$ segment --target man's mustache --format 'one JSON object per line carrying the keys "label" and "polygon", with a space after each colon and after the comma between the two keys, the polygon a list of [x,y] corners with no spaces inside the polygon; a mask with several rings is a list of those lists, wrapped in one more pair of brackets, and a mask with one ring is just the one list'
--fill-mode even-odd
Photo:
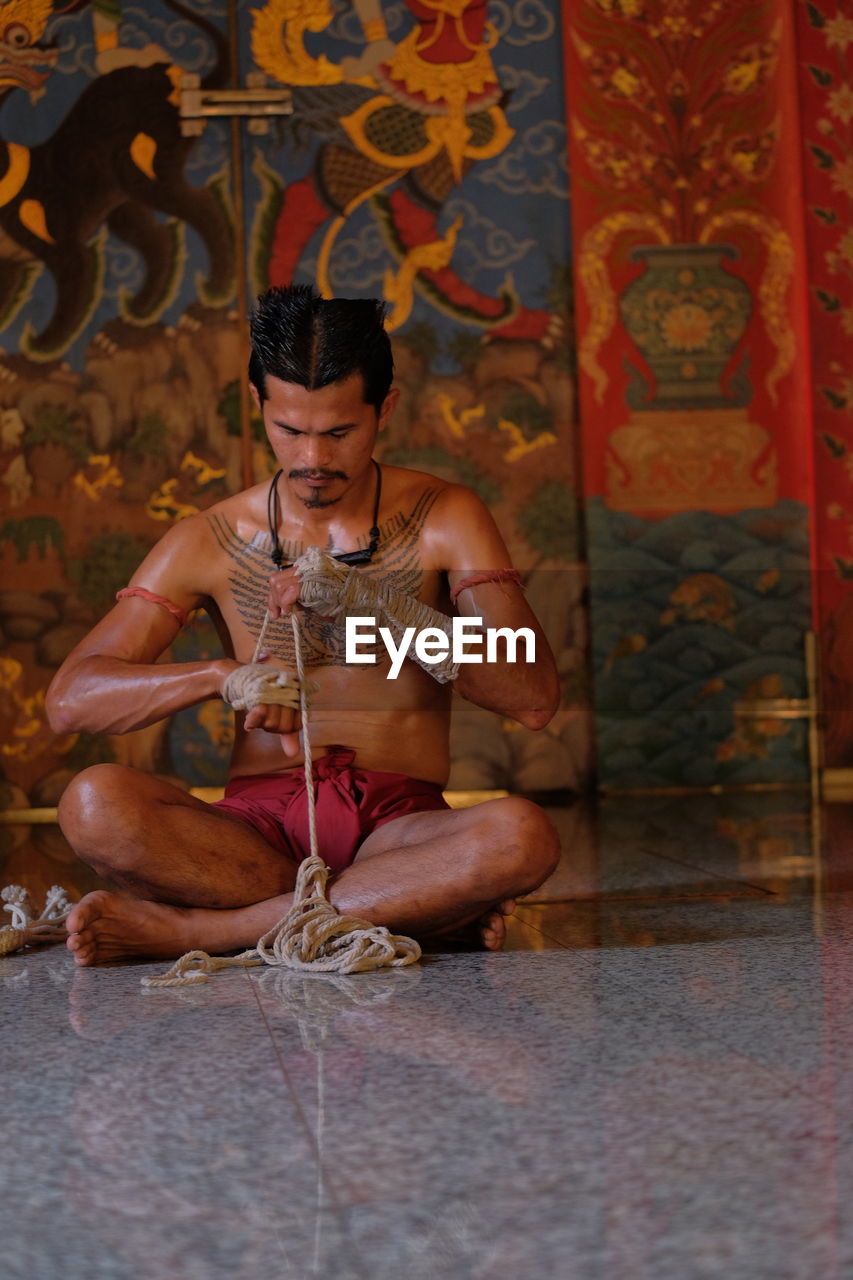
{"label": "man's mustache", "polygon": [[301,479],[311,480],[324,479],[328,480],[335,479],[339,479],[345,481],[349,479],[348,474],[338,470],[314,469],[316,470],[300,469],[295,469],[288,472],[288,478],[292,480]]}

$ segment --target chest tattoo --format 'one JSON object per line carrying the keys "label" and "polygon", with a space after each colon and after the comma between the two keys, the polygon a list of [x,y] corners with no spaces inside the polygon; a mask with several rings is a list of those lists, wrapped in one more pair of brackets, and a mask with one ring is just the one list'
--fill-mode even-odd
{"label": "chest tattoo", "polygon": [[[276,571],[271,559],[272,541],[268,534],[259,531],[249,543],[242,539],[224,517],[217,515],[207,519],[220,548],[229,559],[228,582],[238,614],[252,637],[259,635],[266,611],[270,576]],[[417,598],[424,584],[425,574],[421,567],[418,546],[426,519],[439,495],[438,488],[422,493],[410,514],[394,513],[380,525],[379,547],[373,563],[357,571],[410,596]],[[345,665],[345,628],[310,610],[305,610],[300,620],[305,665]],[[271,622],[266,635],[266,647],[270,654],[290,667],[294,666],[293,638],[289,617]],[[287,539],[281,544],[287,561],[296,560],[306,549],[306,544]],[[368,546],[365,536],[357,545]],[[334,548],[329,544],[324,549],[333,553]]]}

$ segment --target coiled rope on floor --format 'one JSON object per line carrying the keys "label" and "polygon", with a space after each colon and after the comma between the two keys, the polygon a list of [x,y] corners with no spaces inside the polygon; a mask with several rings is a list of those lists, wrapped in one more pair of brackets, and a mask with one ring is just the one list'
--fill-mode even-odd
{"label": "coiled rope on floor", "polygon": [[64,923],[72,905],[64,888],[54,885],[48,889],[44,908],[38,914],[30,895],[22,886],[13,884],[5,887],[0,893],[4,906],[4,911],[11,913],[11,923],[0,927],[0,956],[7,955],[28,945],[47,943],[64,939],[67,935]]}
{"label": "coiled rope on floor", "polygon": [[[186,953],[161,977],[141,979],[147,989],[166,988],[207,981],[210,976],[229,967],[281,966],[307,973],[325,974],[330,973],[348,974],[409,965],[420,959],[421,949],[417,942],[364,919],[340,914],[325,896],[329,872],[318,852],[312,753],[308,724],[310,695],[317,687],[305,678],[300,625],[295,608],[290,615],[294,645],[296,674],[279,671],[258,663],[271,617],[267,612],[257,640],[252,662],[232,673],[222,691],[227,701],[243,710],[264,702],[299,707],[302,723],[303,753],[309,829],[309,856],[299,865],[292,906],[285,916],[259,939],[255,947],[234,957],[214,957],[200,950]],[[323,601],[334,595],[329,590]]]}

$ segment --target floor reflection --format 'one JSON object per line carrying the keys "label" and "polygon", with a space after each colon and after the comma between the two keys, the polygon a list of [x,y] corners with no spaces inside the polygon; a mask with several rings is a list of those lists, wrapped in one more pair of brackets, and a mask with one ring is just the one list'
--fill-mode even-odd
{"label": "floor reflection", "polygon": [[[132,963],[78,971],[62,947],[26,951],[0,961],[5,1142],[27,1177],[13,1180],[0,1205],[5,1263],[11,1276],[62,1274],[157,1280],[255,1280],[259,1276],[483,1280],[501,1274],[620,1280],[826,1280],[842,1280],[853,1270],[853,1231],[845,1213],[853,1180],[853,809],[829,805],[813,820],[806,795],[798,792],[730,796],[622,797],[555,810],[564,856],[552,879],[518,907],[503,954],[436,948],[415,968],[349,977],[311,977],[270,969],[225,972],[203,986],[145,990],[139,980],[157,969]],[[40,892],[56,881],[81,893],[92,886],[53,828],[5,841],[1,876]]]}

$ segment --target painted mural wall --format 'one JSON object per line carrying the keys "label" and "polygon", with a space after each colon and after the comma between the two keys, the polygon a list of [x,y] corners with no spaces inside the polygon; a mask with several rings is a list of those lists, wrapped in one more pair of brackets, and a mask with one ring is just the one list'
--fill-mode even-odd
{"label": "painted mural wall", "polygon": [[809,386],[794,12],[789,4],[686,0],[568,0],[565,7],[582,428],[591,588],[598,754],[601,782],[612,787],[802,782],[808,774],[804,722],[750,713],[751,708],[805,695],[804,642],[811,611]]}
{"label": "painted mural wall", "polygon": [[853,235],[850,228],[853,203],[853,79],[850,67],[853,21],[849,5],[824,0],[796,5],[803,129],[803,166],[809,282],[809,311],[813,371],[812,404],[815,446],[815,492],[816,566],[821,637],[825,764],[830,767],[850,767],[853,762],[853,647],[851,643],[853,559],[853,430],[853,362],[849,356],[853,331]]}
{"label": "painted mural wall", "polygon": [[[290,280],[317,281],[329,295],[386,297],[403,399],[380,456],[471,484],[493,508],[559,656],[566,704],[546,733],[535,735],[463,705],[455,725],[453,785],[534,789],[588,785],[590,752],[583,590],[577,527],[567,166],[559,17],[546,0],[491,4],[314,4],[163,0],[50,7],[41,0],[7,0],[0,42],[0,551],[3,655],[0,676],[3,800],[6,806],[54,804],[72,772],[98,759],[117,759],[197,786],[221,783],[232,727],[224,706],[212,702],[139,733],[99,740],[51,735],[43,713],[44,691],[57,664],[113,600],[149,546],[173,523],[241,486],[247,459],[255,480],[271,473],[258,426],[241,416],[241,336],[236,279],[245,263],[250,292]],[[198,136],[184,136],[178,108],[182,75],[192,73],[208,88],[226,87],[236,47],[240,75],[293,86],[294,112],[261,134],[243,131],[238,168],[228,121],[210,121]],[[176,641],[169,658],[194,657],[216,644],[202,614]],[[246,218],[238,226],[234,184],[242,167]]]}
{"label": "painted mural wall", "polygon": [[379,450],[380,458],[469,483],[491,506],[527,581],[528,596],[557,648],[567,703],[543,735],[506,723],[496,735],[490,715],[462,702],[455,708],[452,786],[531,788],[583,787],[589,779],[589,727],[586,713],[583,586],[576,528],[568,186],[559,19],[554,4],[410,3],[394,7],[367,0],[311,10],[272,0],[253,18],[251,56],[273,83],[294,85],[294,116],[278,134],[252,143],[250,203],[256,210],[250,253],[255,285],[316,280],[327,295],[374,293],[387,298],[403,404]]}

